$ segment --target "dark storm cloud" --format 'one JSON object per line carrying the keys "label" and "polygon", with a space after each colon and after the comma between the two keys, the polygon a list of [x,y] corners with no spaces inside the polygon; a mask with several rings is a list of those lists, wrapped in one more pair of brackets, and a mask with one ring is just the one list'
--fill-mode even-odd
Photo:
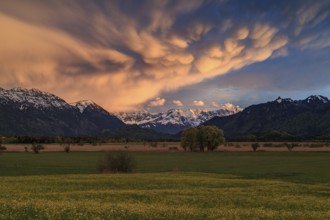
{"label": "dark storm cloud", "polygon": [[[0,57],[6,65],[0,66],[0,70],[4,79],[2,86],[20,85],[37,87],[57,93],[72,101],[80,97],[90,98],[110,109],[128,109],[157,97],[163,92],[173,91],[247,66],[254,63],[266,61],[271,58],[286,55],[292,50],[318,50],[329,46],[330,39],[329,24],[329,1],[301,1],[234,1],[189,0],[185,1],[153,1],[149,0],[137,1],[86,1],[50,1],[30,0],[0,2],[0,23],[4,34],[0,42]],[[47,79],[41,86],[36,84],[32,78]],[[272,77],[268,76],[258,78],[266,81]],[[241,87],[250,81],[246,78]],[[230,75],[223,81],[230,80]]]}

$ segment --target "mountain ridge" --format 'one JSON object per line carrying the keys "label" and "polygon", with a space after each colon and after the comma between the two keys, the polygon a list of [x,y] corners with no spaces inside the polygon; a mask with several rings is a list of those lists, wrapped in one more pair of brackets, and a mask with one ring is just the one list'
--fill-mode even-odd
{"label": "mountain ridge", "polygon": [[257,137],[277,135],[294,139],[299,139],[322,136],[330,134],[330,102],[327,97],[313,95],[301,100],[294,100],[287,98],[284,99],[280,97],[272,101],[264,103],[249,106],[242,111],[233,115],[222,117],[216,117],[204,123],[204,125],[214,125],[223,129],[225,133],[225,135],[231,139],[237,139],[251,137]]}
{"label": "mountain ridge", "polygon": [[125,124],[116,117],[105,110],[93,102],[95,106],[91,107],[91,103],[88,103],[85,107],[84,111],[82,111],[75,105],[70,105],[58,96],[47,92],[43,92],[37,89],[27,89],[18,87],[6,90],[1,88],[0,91],[0,135],[21,135],[54,136],[58,135],[65,136],[90,135],[96,135],[104,129],[115,129],[124,128]]}
{"label": "mountain ridge", "polygon": [[168,111],[159,113],[151,113],[147,111],[129,112],[120,112],[114,113],[117,117],[127,124],[136,124],[143,128],[147,128],[152,129],[156,131],[166,133],[175,134],[181,131],[186,128],[191,127],[195,127],[201,124],[215,116],[221,116],[230,115],[241,111],[241,108],[239,106],[235,106],[231,104],[231,105],[227,110],[226,108],[214,110],[190,109],[182,110],[184,109],[169,109]]}

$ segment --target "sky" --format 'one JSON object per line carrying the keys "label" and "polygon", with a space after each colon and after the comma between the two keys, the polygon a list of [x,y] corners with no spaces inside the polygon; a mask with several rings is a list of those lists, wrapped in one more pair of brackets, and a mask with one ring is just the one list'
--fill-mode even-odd
{"label": "sky", "polygon": [[279,95],[284,98],[303,99],[312,94],[330,97],[330,0],[216,0],[111,0],[107,1],[73,0],[60,1],[55,0],[0,1],[0,87],[8,89],[14,87],[35,88],[58,95],[69,103],[88,99],[93,101],[110,111],[131,111],[145,109],[156,112],[172,108],[195,108],[214,109],[230,103],[243,107],[276,99]]}

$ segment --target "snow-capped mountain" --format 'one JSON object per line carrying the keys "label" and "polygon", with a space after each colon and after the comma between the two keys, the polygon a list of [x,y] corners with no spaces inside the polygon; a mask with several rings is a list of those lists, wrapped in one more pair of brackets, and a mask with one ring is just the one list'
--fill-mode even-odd
{"label": "snow-capped mountain", "polygon": [[94,122],[96,124],[97,124],[98,128],[102,130],[106,129],[117,128],[123,128],[125,125],[122,121],[115,116],[92,101],[90,100],[83,100],[70,104],[72,105],[78,109],[82,116],[82,117]]}
{"label": "snow-capped mountain", "polygon": [[151,113],[146,111],[130,112],[122,112],[114,113],[117,117],[127,124],[136,124],[143,128],[149,128],[161,132],[173,134],[177,133],[188,127],[195,127],[216,116],[225,116],[229,115],[234,114],[242,110],[239,106],[235,106],[231,104],[225,104],[222,109],[214,110],[188,109],[189,110],[173,109],[166,111],[168,112],[156,113]]}
{"label": "snow-capped mountain", "polygon": [[289,98],[282,98],[280,97],[272,101],[265,103],[249,106],[242,111],[236,114],[224,117],[215,117],[203,124],[207,125],[214,125],[223,129],[227,137],[231,138],[262,137],[261,140],[276,140],[287,139],[297,140],[306,138],[326,136],[330,134],[330,101],[325,97],[318,95],[310,96],[303,100],[293,100]]}
{"label": "snow-capped mountain", "polygon": [[282,102],[286,103],[305,104],[325,104],[330,102],[327,97],[326,97],[319,95],[312,95],[303,100],[293,100],[290,98],[283,98],[279,97],[275,100],[272,102],[282,103]]}
{"label": "snow-capped mountain", "polygon": [[86,111],[100,111],[106,114],[111,114],[108,112],[100,106],[98,105],[94,102],[90,100],[82,100],[74,103],[71,103],[71,105],[77,107],[79,109],[80,113],[84,113]]}
{"label": "snow-capped mountain", "polygon": [[66,102],[62,99],[52,94],[35,89],[14,88],[7,90],[0,88],[0,135],[18,135],[47,136],[62,135],[66,136],[83,135],[94,135],[106,129],[110,130],[125,127],[125,124],[116,117],[105,110],[93,102],[89,101],[81,101],[71,105]]}
{"label": "snow-capped mountain", "polygon": [[71,108],[71,106],[62,99],[50,93],[40,91],[40,90],[35,89],[15,88],[6,90],[1,88],[0,89],[0,101],[2,104],[11,103],[18,105],[20,110],[24,110],[28,108],[46,109],[55,108],[60,108],[62,109],[67,108]]}
{"label": "snow-capped mountain", "polygon": [[308,103],[322,103],[324,104],[329,103],[329,99],[323,96],[319,95],[312,95],[314,96],[310,96],[305,100],[304,101]]}

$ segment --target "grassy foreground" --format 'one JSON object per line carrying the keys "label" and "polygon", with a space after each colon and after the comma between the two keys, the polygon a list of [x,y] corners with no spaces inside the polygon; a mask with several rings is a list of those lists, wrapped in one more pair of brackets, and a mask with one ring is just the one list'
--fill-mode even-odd
{"label": "grassy foreground", "polygon": [[97,161],[102,157],[103,152],[74,152],[67,154],[60,152],[36,155],[29,153],[3,153],[0,158],[0,219],[330,219],[330,175],[328,171],[330,167],[330,154],[325,152],[321,153],[313,152],[265,152],[185,153],[133,152],[138,164],[135,174],[95,174]]}
{"label": "grassy foreground", "polygon": [[330,219],[330,186],[326,184],[301,184],[271,180],[249,180],[236,177],[218,174],[186,173],[147,173],[149,174],[109,175],[76,175],[54,176],[3,177],[0,182],[0,219]]}

